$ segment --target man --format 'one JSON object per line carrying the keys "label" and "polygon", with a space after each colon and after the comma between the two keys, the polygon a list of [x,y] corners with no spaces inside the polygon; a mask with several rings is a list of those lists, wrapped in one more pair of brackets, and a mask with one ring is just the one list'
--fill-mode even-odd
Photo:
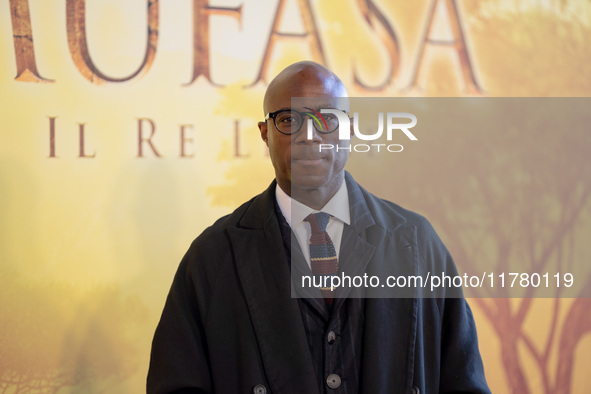
{"label": "man", "polygon": [[[341,98],[348,94],[339,78],[323,66],[310,62],[300,62],[287,67],[269,84],[264,100],[265,121],[259,123],[261,137],[268,147],[276,178],[268,189],[207,229],[194,241],[179,267],[154,337],[147,387],[150,393],[489,393],[478,349],[475,329],[470,309],[463,298],[365,298],[348,294],[345,290],[315,289],[317,297],[294,298],[291,274],[297,272],[320,276],[335,275],[334,270],[361,273],[385,267],[412,267],[418,264],[454,271],[453,262],[441,242],[425,219],[394,204],[378,199],[361,188],[344,169],[348,156],[347,149],[318,151],[319,143],[338,145],[338,134],[332,124],[316,125],[307,132],[305,120],[320,108],[292,108],[292,97],[321,97],[322,107],[347,110]],[[319,272],[318,261],[327,262]]]}

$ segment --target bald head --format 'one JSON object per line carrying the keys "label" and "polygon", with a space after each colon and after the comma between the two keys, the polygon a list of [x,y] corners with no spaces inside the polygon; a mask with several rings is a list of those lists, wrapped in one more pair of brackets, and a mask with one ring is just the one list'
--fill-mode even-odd
{"label": "bald head", "polygon": [[265,94],[263,103],[264,113],[272,112],[277,109],[276,106],[279,97],[303,97],[299,92],[306,91],[318,92],[318,97],[329,95],[332,97],[349,97],[344,85],[340,79],[331,71],[325,67],[317,63],[310,61],[302,61],[293,64],[287,67],[278,74],[269,84]]}

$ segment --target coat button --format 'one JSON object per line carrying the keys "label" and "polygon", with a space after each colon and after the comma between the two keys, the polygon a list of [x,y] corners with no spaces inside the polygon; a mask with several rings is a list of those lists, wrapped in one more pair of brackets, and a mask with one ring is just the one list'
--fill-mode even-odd
{"label": "coat button", "polygon": [[267,392],[265,385],[259,384],[255,386],[253,390],[253,394],[266,394]]}
{"label": "coat button", "polygon": [[331,374],[327,377],[326,382],[329,388],[333,389],[337,389],[341,384],[341,379],[339,375],[335,374]]}
{"label": "coat button", "polygon": [[411,394],[420,394],[420,392],[419,388],[415,386],[415,387],[412,388]]}
{"label": "coat button", "polygon": [[336,339],[336,335],[334,331],[330,331],[327,335],[327,340],[328,344],[332,345],[335,341]]}

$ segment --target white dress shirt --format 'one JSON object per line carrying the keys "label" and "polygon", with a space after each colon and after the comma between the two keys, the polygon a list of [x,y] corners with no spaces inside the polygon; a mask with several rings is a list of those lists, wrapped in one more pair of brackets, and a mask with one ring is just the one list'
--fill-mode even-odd
{"label": "white dress shirt", "polygon": [[[309,266],[310,266],[309,243],[311,232],[310,223],[303,221],[309,214],[319,212],[293,199],[284,192],[278,184],[276,187],[276,199],[283,215],[293,231],[297,239],[301,250]],[[326,230],[330,237],[335,247],[338,259],[344,226],[345,223],[349,225],[350,223],[349,200],[346,182],[343,181],[342,185],[333,197],[321,208],[320,212],[325,212],[332,216],[327,226]]]}

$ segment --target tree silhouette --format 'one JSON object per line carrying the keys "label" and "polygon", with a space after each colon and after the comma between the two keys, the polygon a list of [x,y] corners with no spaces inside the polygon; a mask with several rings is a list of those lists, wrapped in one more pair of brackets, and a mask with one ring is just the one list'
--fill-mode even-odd
{"label": "tree silhouette", "polygon": [[116,287],[97,287],[83,291],[61,283],[26,280],[14,270],[1,269],[0,286],[3,290],[0,294],[0,347],[0,393],[55,393],[65,387],[107,387],[130,376],[138,366],[138,345],[134,336],[138,326],[144,321],[146,311],[137,298],[123,297]]}

